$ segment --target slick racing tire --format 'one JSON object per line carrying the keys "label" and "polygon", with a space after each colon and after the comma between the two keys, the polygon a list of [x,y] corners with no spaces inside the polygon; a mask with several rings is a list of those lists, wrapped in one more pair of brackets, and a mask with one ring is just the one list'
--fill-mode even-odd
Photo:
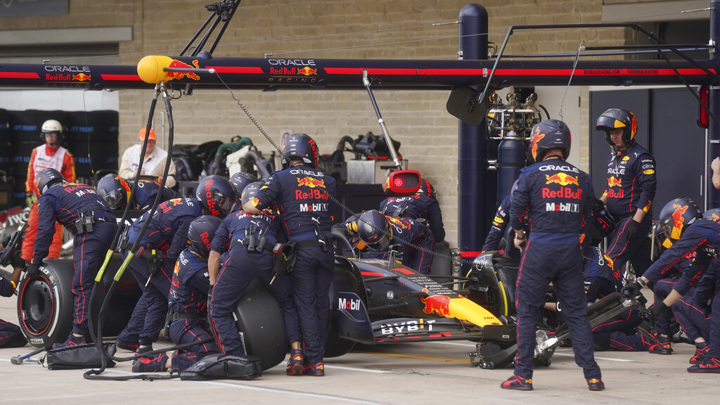
{"label": "slick racing tire", "polygon": [[[51,348],[53,343],[65,341],[72,329],[74,308],[74,297],[72,293],[72,283],[74,268],[72,260],[64,259],[48,259],[37,277],[32,279],[22,278],[18,287],[17,309],[20,328],[27,339],[33,346]],[[140,289],[131,275],[123,275],[109,305],[103,329],[103,336],[115,336],[125,327],[140,294]],[[93,325],[97,325],[97,316],[105,296],[105,285],[109,284],[119,265],[119,256],[115,254],[104,275],[104,283],[99,286],[100,290],[96,294],[90,307],[93,318]]]}
{"label": "slick racing tire", "polygon": [[287,340],[282,309],[276,300],[259,280],[255,279],[248,287],[244,296],[239,302],[235,311],[237,325],[246,353],[261,359],[261,367],[263,371],[271,368],[281,363],[284,359],[288,350],[289,344]]}
{"label": "slick racing tire", "polygon": [[430,274],[436,276],[452,276],[452,252],[447,241],[436,243],[433,250],[433,260],[430,269]]}
{"label": "slick racing tire", "polygon": [[45,260],[46,266],[40,268],[39,275],[31,279],[23,276],[18,287],[18,302],[17,306],[19,325],[28,342],[36,347],[51,348],[53,343],[64,341],[72,329],[73,323],[73,311],[74,301],[72,291],[73,265],[72,261],[65,259]]}

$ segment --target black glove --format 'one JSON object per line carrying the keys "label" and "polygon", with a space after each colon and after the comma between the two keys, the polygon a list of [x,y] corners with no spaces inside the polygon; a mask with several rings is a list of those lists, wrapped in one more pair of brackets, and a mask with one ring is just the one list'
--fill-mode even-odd
{"label": "black glove", "polygon": [[661,313],[662,314],[667,308],[668,310],[668,306],[664,304],[665,303],[661,301],[661,302],[655,304],[649,308],[649,314],[651,319],[650,320],[652,324],[656,324],[655,323]]}
{"label": "black glove", "polygon": [[633,219],[631,219],[628,223],[626,229],[627,240],[631,240],[634,238],[638,228],[640,224]]}
{"label": "black glove", "polygon": [[26,265],[26,261],[21,257],[21,254],[18,250],[13,256],[11,260],[11,264],[13,268],[23,267],[23,269]]}
{"label": "black glove", "polygon": [[40,264],[29,263],[27,266],[25,271],[28,279],[34,278],[38,276],[39,274]]}
{"label": "black glove", "polygon": [[636,296],[640,291],[642,287],[636,280],[635,282],[629,283],[623,287],[622,291],[622,295],[626,298],[632,298]]}

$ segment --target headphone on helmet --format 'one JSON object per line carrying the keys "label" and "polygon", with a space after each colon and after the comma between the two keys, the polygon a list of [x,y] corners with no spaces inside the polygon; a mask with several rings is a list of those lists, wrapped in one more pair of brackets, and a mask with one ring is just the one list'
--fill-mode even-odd
{"label": "headphone on helmet", "polygon": [[61,144],[63,140],[63,129],[62,125],[59,121],[52,119],[44,121],[41,127],[40,139],[45,143],[45,136],[48,134],[56,134],[57,138],[57,145]]}

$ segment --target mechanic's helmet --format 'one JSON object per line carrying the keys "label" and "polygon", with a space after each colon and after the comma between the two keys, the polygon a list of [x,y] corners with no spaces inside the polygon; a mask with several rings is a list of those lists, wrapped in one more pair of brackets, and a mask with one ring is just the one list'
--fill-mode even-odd
{"label": "mechanic's helmet", "polygon": [[421,182],[420,188],[418,189],[417,194],[420,194],[425,195],[437,201],[437,195],[435,189],[430,182],[424,179]]}
{"label": "mechanic's helmet", "polygon": [[214,237],[216,231],[222,223],[222,219],[218,217],[209,215],[203,215],[192,221],[188,230],[188,240],[196,252],[200,253],[207,257],[209,252],[211,243]]}
{"label": "mechanic's helmet", "polygon": [[242,192],[241,201],[243,205],[247,202],[253,199],[264,184],[263,182],[253,182],[244,187]]}
{"label": "mechanic's helmet", "polygon": [[610,108],[604,112],[597,118],[596,129],[605,131],[607,141],[611,147],[615,146],[610,137],[609,132],[614,129],[623,128],[623,141],[627,146],[631,146],[635,142],[634,138],[637,131],[637,121],[635,115],[630,111],[626,109]]}
{"label": "mechanic's helmet", "polygon": [[720,208],[714,208],[716,209],[711,209],[704,212],[702,216],[703,219],[707,219],[716,222],[720,222]]}
{"label": "mechanic's helmet", "polygon": [[318,163],[319,155],[317,145],[313,139],[308,134],[299,134],[295,133],[283,137],[281,144],[281,148],[282,164],[287,165],[294,158],[302,159],[304,163],[308,164],[314,168],[318,168]]}
{"label": "mechanic's helmet", "polygon": [[63,175],[58,171],[51,168],[47,168],[37,173],[34,180],[34,192],[38,198],[52,186],[56,184],[65,182]]}
{"label": "mechanic's helmet", "polygon": [[47,120],[42,124],[40,137],[45,143],[45,136],[48,134],[55,134],[57,137],[57,144],[61,143],[63,139],[63,128],[60,122],[51,118],[50,120]]}
{"label": "mechanic's helmet", "polygon": [[388,224],[386,217],[377,210],[369,210],[362,214],[357,221],[358,235],[363,242],[372,250],[383,251],[387,249],[391,235],[391,228]]}
{"label": "mechanic's helmet", "polygon": [[116,210],[124,209],[129,200],[131,189],[127,182],[122,177],[112,174],[107,174],[100,179],[97,186],[97,192],[107,203],[111,209]]}
{"label": "mechanic's helmet", "polygon": [[235,187],[238,194],[238,198],[241,198],[241,195],[246,186],[253,182],[258,181],[257,177],[249,173],[240,172],[234,174],[230,177],[230,181]]}
{"label": "mechanic's helmet", "polygon": [[571,134],[569,128],[563,121],[553,119],[549,119],[540,122],[533,127],[531,132],[532,136],[529,148],[530,159],[534,162],[538,162],[542,161],[545,155],[549,150],[556,149],[562,149],[562,155],[564,160],[569,156],[571,145]]}
{"label": "mechanic's helmet", "polygon": [[659,216],[659,221],[661,229],[666,239],[663,243],[664,247],[669,248],[676,241],[680,239],[685,229],[697,219],[701,217],[701,211],[693,200],[689,198],[677,198],[664,205]]}
{"label": "mechanic's helmet", "polygon": [[202,179],[199,183],[196,192],[196,197],[200,202],[204,209],[208,210],[213,216],[218,216],[223,218],[232,211],[237,203],[237,193],[234,186],[229,180],[217,175],[212,175]]}

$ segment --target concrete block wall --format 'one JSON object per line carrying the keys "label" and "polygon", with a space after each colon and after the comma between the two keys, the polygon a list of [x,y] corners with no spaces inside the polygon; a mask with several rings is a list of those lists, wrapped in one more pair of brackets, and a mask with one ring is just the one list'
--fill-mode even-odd
{"label": "concrete block wall", "polygon": [[[215,56],[260,57],[270,53],[277,57],[328,59],[457,59],[458,26],[454,23],[467,0],[306,0],[301,2],[286,0],[244,0],[215,52]],[[377,87],[374,93],[391,135],[402,143],[400,152],[410,163],[410,168],[418,170],[435,185],[440,197],[449,242],[454,246],[457,241],[457,120],[446,112],[447,91],[393,91]],[[106,26],[133,26],[133,40],[119,44],[122,64],[134,65],[146,54],[177,55],[209,15],[202,2],[193,0],[71,0],[69,16],[21,18],[3,21],[4,29],[19,29]],[[341,91],[308,90],[264,92],[253,90],[237,91],[233,93],[249,110],[265,131],[277,141],[284,130],[307,132],[318,141],[322,153],[332,153],[342,135],[356,136],[367,132],[382,133],[365,90]],[[173,101],[176,143],[199,143],[217,139],[226,141],[237,134],[250,137],[264,154],[269,154],[273,148],[245,115],[227,90],[200,91]],[[487,0],[481,3],[489,13],[489,40],[500,46],[510,25],[601,22],[601,5],[623,2],[617,0]],[[625,40],[625,29],[522,31],[513,35],[506,53],[576,52],[581,41],[586,45],[618,44]],[[145,125],[152,91],[122,91],[120,97],[120,151],[134,143],[139,128]],[[581,148],[579,166],[587,168],[587,89],[582,89],[579,121],[584,125],[574,131],[575,148]],[[165,107],[159,102],[154,126],[160,128],[160,113]]]}

